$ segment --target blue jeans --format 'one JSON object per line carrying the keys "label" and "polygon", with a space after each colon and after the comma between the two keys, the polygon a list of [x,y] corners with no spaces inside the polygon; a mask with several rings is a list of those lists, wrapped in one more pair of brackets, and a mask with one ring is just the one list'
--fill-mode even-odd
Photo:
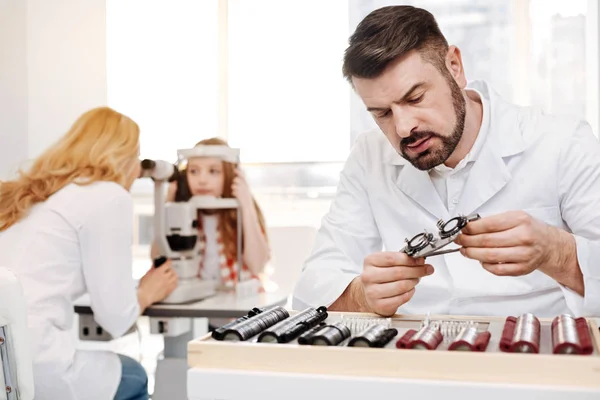
{"label": "blue jeans", "polygon": [[149,400],[148,387],[148,378],[144,369],[140,363],[129,357],[119,354],[122,366],[122,373],[121,380],[116,393],[114,400]]}

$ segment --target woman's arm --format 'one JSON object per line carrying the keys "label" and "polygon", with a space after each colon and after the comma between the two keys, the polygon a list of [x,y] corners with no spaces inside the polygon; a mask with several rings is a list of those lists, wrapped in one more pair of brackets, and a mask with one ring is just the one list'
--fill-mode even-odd
{"label": "woman's arm", "polygon": [[95,320],[115,338],[124,334],[133,326],[146,304],[144,300],[140,304],[132,274],[132,256],[131,245],[133,208],[132,199],[125,189],[115,183],[95,183],[89,190],[94,191],[93,199],[99,199],[88,206],[89,210],[78,231],[82,270]]}
{"label": "woman's arm", "polygon": [[140,315],[150,306],[155,302],[152,299],[151,292],[150,294],[146,287],[138,287],[137,294],[138,303],[140,308]]}

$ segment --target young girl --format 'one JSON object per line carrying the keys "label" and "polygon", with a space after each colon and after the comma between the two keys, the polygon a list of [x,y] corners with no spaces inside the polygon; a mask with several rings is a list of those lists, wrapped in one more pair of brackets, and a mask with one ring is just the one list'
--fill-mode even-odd
{"label": "young girl", "polygon": [[[270,252],[264,218],[260,208],[251,193],[248,185],[242,173],[234,164],[210,157],[195,157],[189,159],[185,168],[180,171],[180,179],[169,188],[167,201],[186,201],[197,195],[207,195],[222,198],[236,198],[241,209],[242,223],[242,253],[243,261],[240,280],[258,279],[270,257]],[[197,276],[203,279],[220,280],[224,288],[231,288],[237,280],[237,213],[235,209],[220,209],[216,210],[200,210],[198,217],[198,226],[201,258]],[[218,138],[209,138],[195,145],[213,145],[228,146],[227,142]],[[158,257],[157,248],[153,244],[152,258]]]}

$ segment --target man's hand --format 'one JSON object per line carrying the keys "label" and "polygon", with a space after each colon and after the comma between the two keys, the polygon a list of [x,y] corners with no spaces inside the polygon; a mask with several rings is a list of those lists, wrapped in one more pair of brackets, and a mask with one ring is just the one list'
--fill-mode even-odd
{"label": "man's hand", "polygon": [[410,300],[414,294],[416,286],[419,282],[420,278],[432,274],[434,270],[432,265],[424,264],[424,258],[412,258],[401,252],[382,252],[369,255],[365,258],[363,272],[360,276],[360,281],[364,294],[366,304],[369,310],[383,316],[390,316],[396,313],[398,307]]}
{"label": "man's hand", "polygon": [[[505,276],[519,276],[528,274],[537,269],[574,290],[582,289],[583,283],[580,271],[577,262],[574,237],[566,232],[536,219],[522,211],[511,211],[470,222],[462,231],[455,241],[458,245],[462,246],[460,252],[466,257],[479,261],[485,269],[496,275]],[[581,286],[578,282],[576,271],[581,278]]]}

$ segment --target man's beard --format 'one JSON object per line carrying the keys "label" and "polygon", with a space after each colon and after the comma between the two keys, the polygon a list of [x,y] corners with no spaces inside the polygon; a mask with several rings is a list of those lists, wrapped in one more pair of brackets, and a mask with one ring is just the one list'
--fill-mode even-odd
{"label": "man's beard", "polygon": [[[401,139],[399,146],[401,154],[415,167],[420,170],[429,170],[443,163],[449,158],[456,148],[463,134],[466,114],[466,103],[460,88],[452,77],[448,76],[446,79],[451,90],[451,94],[456,118],[456,122],[452,134],[448,136],[441,135],[432,131],[413,131],[410,137]],[[406,151],[407,146],[420,140],[428,137],[437,137],[442,143],[438,146],[432,146],[413,157],[409,157]]]}

